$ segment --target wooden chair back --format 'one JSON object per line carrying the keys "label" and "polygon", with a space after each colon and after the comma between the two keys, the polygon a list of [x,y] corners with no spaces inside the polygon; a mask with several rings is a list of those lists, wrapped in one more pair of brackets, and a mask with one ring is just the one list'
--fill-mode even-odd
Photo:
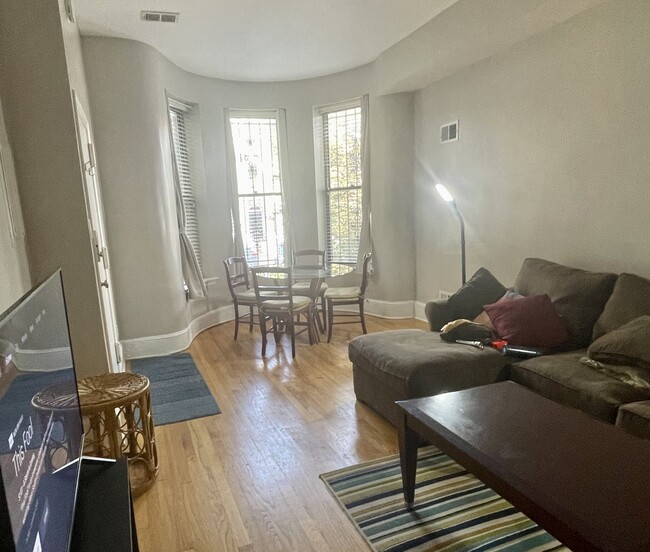
{"label": "wooden chair back", "polygon": [[274,267],[256,267],[251,269],[253,284],[259,308],[264,300],[270,298],[269,295],[274,300],[287,300],[289,303],[289,310],[293,309],[292,272],[292,268]]}
{"label": "wooden chair back", "polygon": [[321,268],[325,268],[326,262],[326,254],[325,250],[311,249],[304,249],[293,252],[293,266],[296,268],[306,269]]}
{"label": "wooden chair back", "polygon": [[226,273],[228,286],[231,294],[234,299],[237,292],[246,290],[250,288],[249,277],[249,271],[247,262],[244,257],[230,257],[223,261]]}

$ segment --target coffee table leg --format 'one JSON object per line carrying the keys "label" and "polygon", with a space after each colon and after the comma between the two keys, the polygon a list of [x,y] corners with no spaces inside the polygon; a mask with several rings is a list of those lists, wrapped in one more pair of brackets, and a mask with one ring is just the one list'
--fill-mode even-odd
{"label": "coffee table leg", "polygon": [[412,506],[414,501],[417,461],[417,455],[419,438],[417,433],[408,426],[408,415],[404,414],[398,428],[399,447],[404,497],[408,507]]}

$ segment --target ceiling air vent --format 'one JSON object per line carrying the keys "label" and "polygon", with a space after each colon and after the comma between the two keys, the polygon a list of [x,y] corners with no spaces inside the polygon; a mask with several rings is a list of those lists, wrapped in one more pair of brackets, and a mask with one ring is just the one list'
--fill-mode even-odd
{"label": "ceiling air vent", "polygon": [[153,22],[176,23],[178,20],[180,13],[167,12],[141,11],[141,19],[144,21]]}
{"label": "ceiling air vent", "polygon": [[440,127],[441,132],[440,137],[440,143],[446,143],[459,140],[458,131],[458,121],[454,121]]}

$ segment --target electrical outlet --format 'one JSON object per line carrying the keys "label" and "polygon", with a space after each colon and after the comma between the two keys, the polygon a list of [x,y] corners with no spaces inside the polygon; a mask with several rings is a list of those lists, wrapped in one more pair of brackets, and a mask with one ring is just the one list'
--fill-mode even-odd
{"label": "electrical outlet", "polygon": [[453,294],[453,292],[451,292],[439,289],[439,299],[449,299]]}

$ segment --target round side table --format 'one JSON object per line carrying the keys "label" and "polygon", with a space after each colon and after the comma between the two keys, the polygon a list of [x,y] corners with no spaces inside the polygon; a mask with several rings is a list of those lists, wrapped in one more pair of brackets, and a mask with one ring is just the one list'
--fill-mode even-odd
{"label": "round side table", "polygon": [[[149,381],[145,376],[129,373],[101,374],[77,381],[81,413],[84,419],[84,454],[102,458],[128,458],[130,483],[133,495],[137,496],[152,486],[159,472],[159,464],[151,408]],[[55,411],[60,415],[70,408],[70,400],[74,398],[75,390],[68,385],[66,390],[61,385],[56,385],[44,390],[33,397],[32,402],[37,409]]]}
{"label": "round side table", "polygon": [[82,415],[89,419],[89,427],[86,432],[84,451],[95,456],[117,458],[124,456],[128,458],[130,479],[133,494],[137,496],[152,486],[159,471],[158,457],[153,424],[149,386],[149,381],[144,375],[128,373],[96,375],[78,381],[78,388]]}

